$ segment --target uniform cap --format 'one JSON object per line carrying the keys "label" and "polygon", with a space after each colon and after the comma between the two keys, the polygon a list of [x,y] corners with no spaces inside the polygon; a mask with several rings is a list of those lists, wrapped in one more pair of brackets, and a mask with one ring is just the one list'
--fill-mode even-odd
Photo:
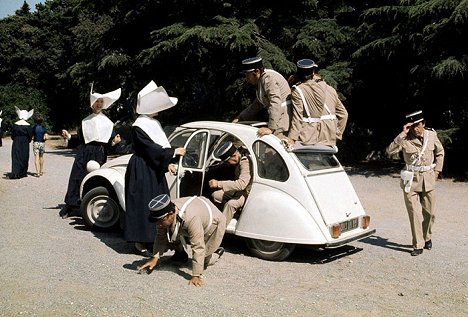
{"label": "uniform cap", "polygon": [[104,94],[96,93],[98,92],[93,92],[93,85],[91,86],[90,99],[90,106],[91,108],[96,101],[97,100],[101,98],[103,99],[103,105],[102,109],[106,109],[110,107],[113,103],[119,99],[121,95],[121,90],[120,88],[110,92]]}
{"label": "uniform cap", "polygon": [[423,115],[422,110],[419,110],[406,115],[406,120],[411,123],[414,124],[418,123],[424,120],[424,119]]}
{"label": "uniform cap", "polygon": [[256,69],[263,69],[262,57],[252,57],[250,58],[244,59],[242,62],[242,69],[241,73],[245,73],[253,71]]}
{"label": "uniform cap", "polygon": [[173,202],[172,204],[170,197],[166,194],[162,194],[157,196],[150,201],[148,205],[150,212],[148,219],[151,222],[156,222],[164,217],[168,214],[174,211],[175,208]]}
{"label": "uniform cap", "polygon": [[296,62],[297,69],[297,73],[300,75],[309,75],[313,74],[314,68],[317,68],[318,66],[313,60],[309,59],[302,59]]}
{"label": "uniform cap", "polygon": [[176,105],[179,99],[173,97],[169,97],[165,89],[161,86],[158,87],[154,81],[149,82],[138,94],[137,106],[136,111],[139,114],[150,114],[157,113],[170,108]]}
{"label": "uniform cap", "polygon": [[217,149],[214,155],[223,161],[224,161],[228,160],[237,150],[237,149],[233,144],[232,142],[226,142]]}

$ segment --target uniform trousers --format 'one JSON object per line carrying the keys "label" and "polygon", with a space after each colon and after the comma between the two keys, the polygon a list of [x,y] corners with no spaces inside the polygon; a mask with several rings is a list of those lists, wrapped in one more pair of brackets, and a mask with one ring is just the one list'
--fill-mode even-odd
{"label": "uniform trousers", "polygon": [[431,240],[433,223],[435,218],[435,190],[429,191],[420,191],[422,192],[411,191],[408,193],[404,192],[404,199],[410,222],[413,248],[418,249],[422,249],[427,241]]}
{"label": "uniform trousers", "polygon": [[233,192],[225,192],[222,190],[218,190],[214,192],[213,191],[212,196],[213,200],[217,203],[221,203],[225,202],[222,212],[226,219],[226,227],[228,226],[236,211],[244,205],[245,201],[245,197],[243,193],[237,191]]}

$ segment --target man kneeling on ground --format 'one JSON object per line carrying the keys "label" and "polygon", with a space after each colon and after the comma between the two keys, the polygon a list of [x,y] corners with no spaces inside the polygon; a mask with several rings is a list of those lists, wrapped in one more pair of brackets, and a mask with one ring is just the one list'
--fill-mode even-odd
{"label": "man kneeling on ground", "polygon": [[155,222],[157,226],[157,234],[154,242],[152,259],[148,261],[142,266],[137,269],[141,272],[147,270],[153,270],[157,264],[160,257],[169,249],[175,249],[180,251],[185,245],[185,238],[189,239],[192,252],[192,277],[188,284],[196,286],[203,286],[202,275],[205,267],[215,264],[224,253],[224,249],[220,247],[225,231],[225,224],[226,220],[224,216],[215,205],[205,198],[196,196],[179,198],[172,201],[166,193],[153,198],[149,204],[150,214],[148,218],[150,222]]}

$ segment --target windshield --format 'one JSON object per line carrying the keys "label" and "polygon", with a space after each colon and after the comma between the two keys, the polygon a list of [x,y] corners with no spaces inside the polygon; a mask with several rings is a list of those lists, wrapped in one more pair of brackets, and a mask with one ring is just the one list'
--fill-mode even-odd
{"label": "windshield", "polygon": [[326,169],[341,166],[335,156],[331,153],[327,153],[305,152],[296,152],[294,153],[305,168],[310,171],[314,171]]}

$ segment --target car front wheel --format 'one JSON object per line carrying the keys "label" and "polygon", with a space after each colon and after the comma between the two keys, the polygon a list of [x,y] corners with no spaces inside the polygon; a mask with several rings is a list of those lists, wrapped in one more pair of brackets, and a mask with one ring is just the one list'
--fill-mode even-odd
{"label": "car front wheel", "polygon": [[108,229],[113,227],[118,223],[120,214],[120,207],[118,203],[109,193],[108,189],[104,187],[96,187],[87,192],[83,198],[81,204],[81,213],[87,227],[91,229]]}
{"label": "car front wheel", "polygon": [[253,239],[245,239],[246,243],[249,250],[253,255],[262,259],[273,261],[281,261],[285,259],[290,256],[296,246],[293,244],[287,244],[285,243]]}

